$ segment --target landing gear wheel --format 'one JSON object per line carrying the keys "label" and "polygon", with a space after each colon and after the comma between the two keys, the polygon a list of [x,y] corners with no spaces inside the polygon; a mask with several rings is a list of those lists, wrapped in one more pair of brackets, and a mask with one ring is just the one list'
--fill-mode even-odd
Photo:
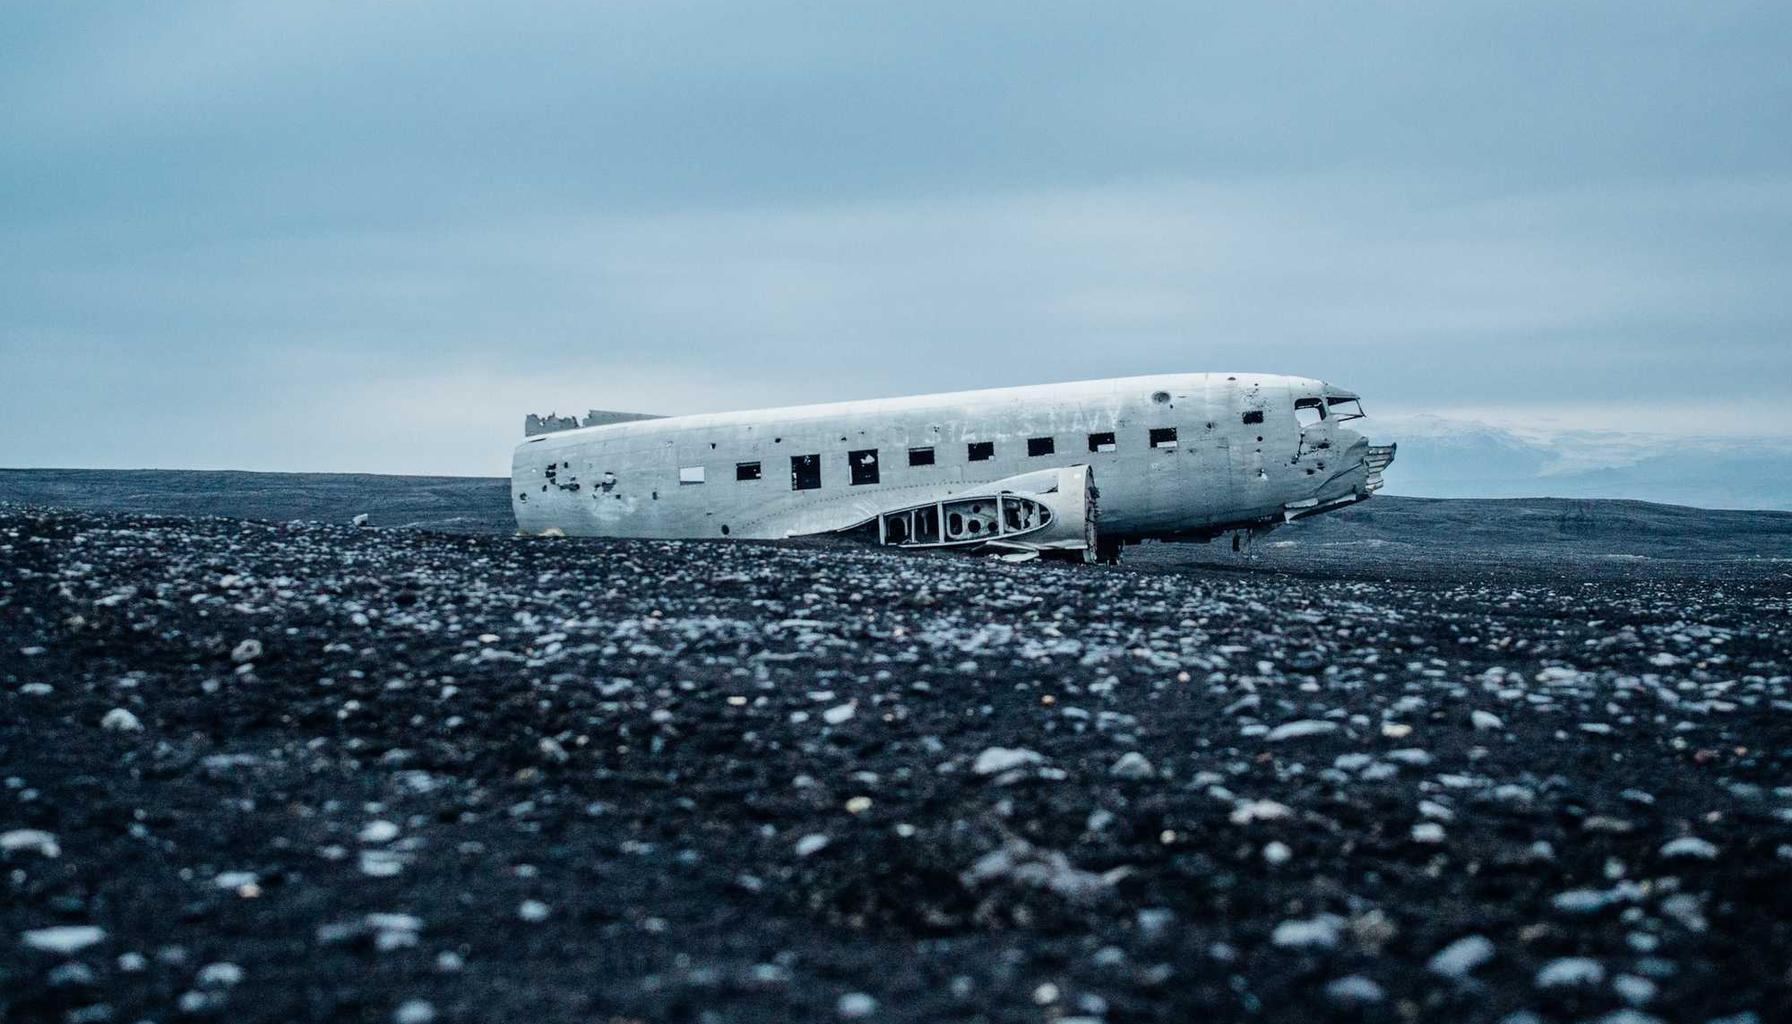
{"label": "landing gear wheel", "polygon": [[1119,562],[1123,544],[1119,539],[1098,538],[1096,542],[1096,559],[1097,563],[1113,565]]}

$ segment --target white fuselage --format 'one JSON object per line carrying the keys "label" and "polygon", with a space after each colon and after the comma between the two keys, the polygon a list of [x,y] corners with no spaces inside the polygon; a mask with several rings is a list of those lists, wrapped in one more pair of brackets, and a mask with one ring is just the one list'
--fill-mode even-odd
{"label": "white fuselage", "polygon": [[514,449],[512,503],[523,533],[646,538],[779,538],[846,529],[894,505],[929,500],[1035,470],[1087,465],[1098,490],[1100,534],[1110,539],[1209,537],[1225,530],[1270,524],[1368,497],[1381,478],[1367,463],[1368,442],[1328,411],[1357,396],[1314,379],[1276,375],[1211,373],[1159,375],[642,420],[561,431],[530,438]]}

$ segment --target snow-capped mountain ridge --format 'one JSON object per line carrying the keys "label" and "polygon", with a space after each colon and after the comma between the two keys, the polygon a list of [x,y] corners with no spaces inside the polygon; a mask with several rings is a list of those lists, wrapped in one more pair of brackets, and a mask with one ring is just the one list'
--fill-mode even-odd
{"label": "snow-capped mountain ridge", "polygon": [[1792,509],[1792,439],[1709,436],[1676,436],[1638,432],[1525,428],[1433,414],[1378,416],[1366,432],[1377,440],[1390,439],[1400,442],[1399,459],[1387,474],[1390,492],[1439,497],[1507,497],[1530,496],[1626,498],[1710,507]]}

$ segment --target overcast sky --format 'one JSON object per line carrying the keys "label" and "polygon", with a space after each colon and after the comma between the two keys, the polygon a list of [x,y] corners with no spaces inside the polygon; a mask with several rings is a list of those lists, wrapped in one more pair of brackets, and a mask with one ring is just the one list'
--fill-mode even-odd
{"label": "overcast sky", "polygon": [[1792,7],[1778,3],[1223,4],[687,4],[8,4],[0,12],[0,464],[504,473],[525,412],[601,408],[674,413],[1177,370],[1257,370],[1322,376],[1364,392],[1372,411],[1756,438],[1792,435]]}

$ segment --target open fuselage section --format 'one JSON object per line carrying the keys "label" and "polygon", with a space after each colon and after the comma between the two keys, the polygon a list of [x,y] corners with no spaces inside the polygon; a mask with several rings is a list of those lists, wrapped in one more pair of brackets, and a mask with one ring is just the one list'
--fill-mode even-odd
{"label": "open fuselage section", "polygon": [[1086,466],[1098,494],[1099,531],[1106,541],[1209,537],[1230,529],[1275,523],[1365,498],[1380,484],[1379,465],[1365,439],[1344,424],[1361,415],[1356,395],[1314,379],[1276,375],[1211,373],[1159,375],[642,420],[560,431],[527,439],[514,452],[512,503],[523,533],[650,538],[780,538],[848,529],[895,508],[919,505],[1037,471]]}

